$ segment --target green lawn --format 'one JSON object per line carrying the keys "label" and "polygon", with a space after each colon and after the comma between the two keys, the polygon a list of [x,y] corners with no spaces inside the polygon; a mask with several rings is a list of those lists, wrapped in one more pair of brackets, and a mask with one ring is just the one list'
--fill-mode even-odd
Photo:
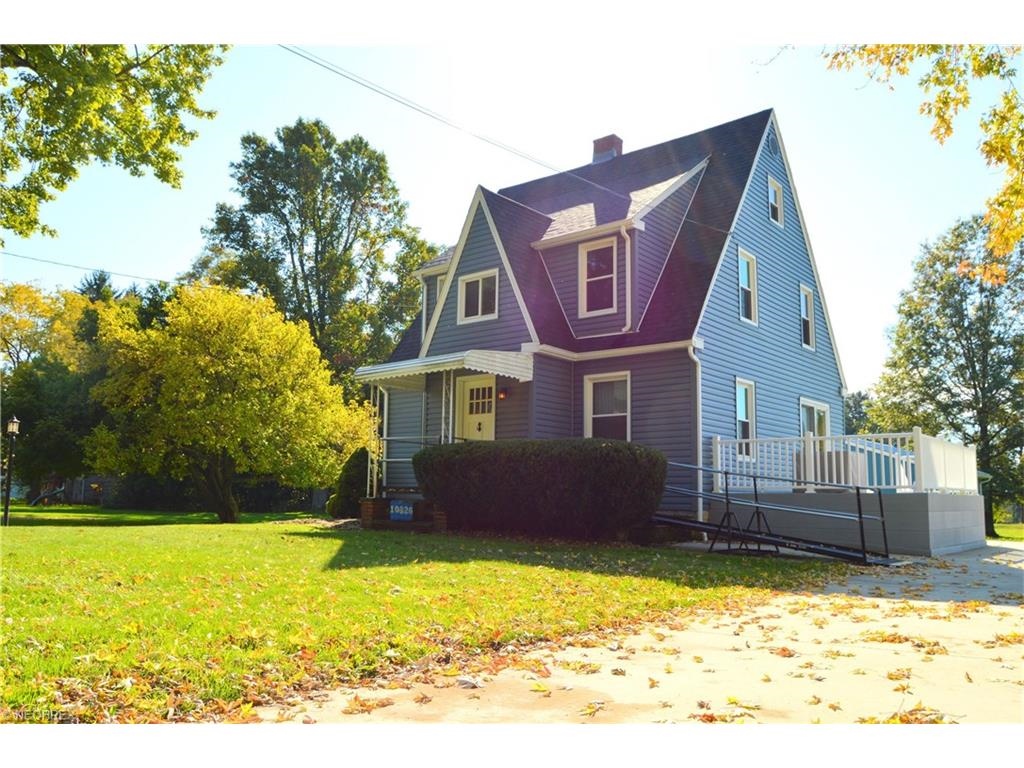
{"label": "green lawn", "polygon": [[994,528],[1001,538],[1015,540],[1024,540],[1024,523],[996,523]]}
{"label": "green lawn", "polygon": [[240,525],[215,524],[213,515],[12,507],[12,525],[0,532],[2,611],[0,641],[0,720],[158,721],[246,719],[253,705],[329,684],[368,678],[422,657],[490,659],[509,643],[551,638],[711,603],[763,599],[773,589],[799,589],[844,572],[845,566],[793,559],[739,558],[655,548],[320,528],[298,515],[246,516]]}

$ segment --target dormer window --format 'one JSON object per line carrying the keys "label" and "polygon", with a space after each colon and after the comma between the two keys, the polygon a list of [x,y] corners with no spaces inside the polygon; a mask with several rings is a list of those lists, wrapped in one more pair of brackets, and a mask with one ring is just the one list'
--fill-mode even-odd
{"label": "dormer window", "polygon": [[457,323],[461,324],[497,318],[497,269],[471,274],[459,278],[459,304]]}
{"label": "dormer window", "polygon": [[768,179],[768,198],[769,216],[772,221],[780,227],[784,225],[783,191],[781,184],[769,176]]}
{"label": "dormer window", "polygon": [[582,318],[615,313],[617,309],[617,250],[616,237],[582,244],[579,247],[579,307],[578,316]]}

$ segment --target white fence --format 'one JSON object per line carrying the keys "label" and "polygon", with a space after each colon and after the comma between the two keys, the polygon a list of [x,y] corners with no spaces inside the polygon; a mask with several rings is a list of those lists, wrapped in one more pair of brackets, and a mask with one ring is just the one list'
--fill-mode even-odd
{"label": "white fence", "polygon": [[[911,432],[864,435],[848,435],[817,437],[809,432],[802,437],[738,440],[713,437],[712,458],[716,492],[725,488],[725,472],[729,473],[729,489],[753,488],[754,481],[745,475],[759,475],[756,488],[767,491],[790,491],[797,487],[814,492],[816,483],[869,487],[908,492],[977,493],[976,447],[957,444],[923,434],[919,428]],[[829,490],[825,484],[816,490]]]}

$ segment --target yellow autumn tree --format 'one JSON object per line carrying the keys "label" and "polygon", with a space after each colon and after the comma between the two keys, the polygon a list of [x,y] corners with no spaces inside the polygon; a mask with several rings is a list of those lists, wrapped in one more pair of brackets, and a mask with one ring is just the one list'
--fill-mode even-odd
{"label": "yellow autumn tree", "polygon": [[296,487],[327,486],[336,478],[346,458],[366,441],[371,429],[368,408],[344,403],[342,389],[330,383],[330,373],[306,326],[286,321],[270,299],[245,295],[218,287],[195,285],[181,287],[165,306],[166,320],[143,330],[131,312],[108,312],[100,317],[99,340],[106,356],[108,375],[93,391],[109,412],[113,424],[96,429],[87,443],[87,455],[96,469],[106,472],[137,472],[191,479],[207,507],[223,522],[237,521],[238,505],[233,493],[233,480],[239,474],[260,474]]}
{"label": "yellow autumn tree", "polygon": [[1005,258],[1024,240],[1024,100],[1013,81],[1024,47],[1018,45],[898,44],[839,45],[824,52],[829,68],[839,70],[865,69],[872,80],[891,86],[894,79],[908,76],[916,66],[924,69],[918,83],[926,97],[919,111],[933,120],[931,134],[941,144],[953,134],[953,123],[958,114],[970,105],[972,87],[978,81],[995,79],[1004,88],[997,102],[981,118],[980,126],[984,137],[979,148],[987,164],[1003,171],[1004,185],[988,200],[984,219],[989,231],[987,247],[998,260],[987,264],[964,262],[960,272],[998,286],[1006,280]]}

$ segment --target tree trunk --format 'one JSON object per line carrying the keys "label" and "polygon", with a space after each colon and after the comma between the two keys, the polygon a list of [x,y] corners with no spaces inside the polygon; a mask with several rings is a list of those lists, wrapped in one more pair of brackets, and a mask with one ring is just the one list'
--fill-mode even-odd
{"label": "tree trunk", "polygon": [[234,462],[225,452],[218,457],[205,457],[190,464],[190,475],[208,511],[215,512],[222,523],[233,523],[238,521],[239,511],[237,501],[233,494]]}

